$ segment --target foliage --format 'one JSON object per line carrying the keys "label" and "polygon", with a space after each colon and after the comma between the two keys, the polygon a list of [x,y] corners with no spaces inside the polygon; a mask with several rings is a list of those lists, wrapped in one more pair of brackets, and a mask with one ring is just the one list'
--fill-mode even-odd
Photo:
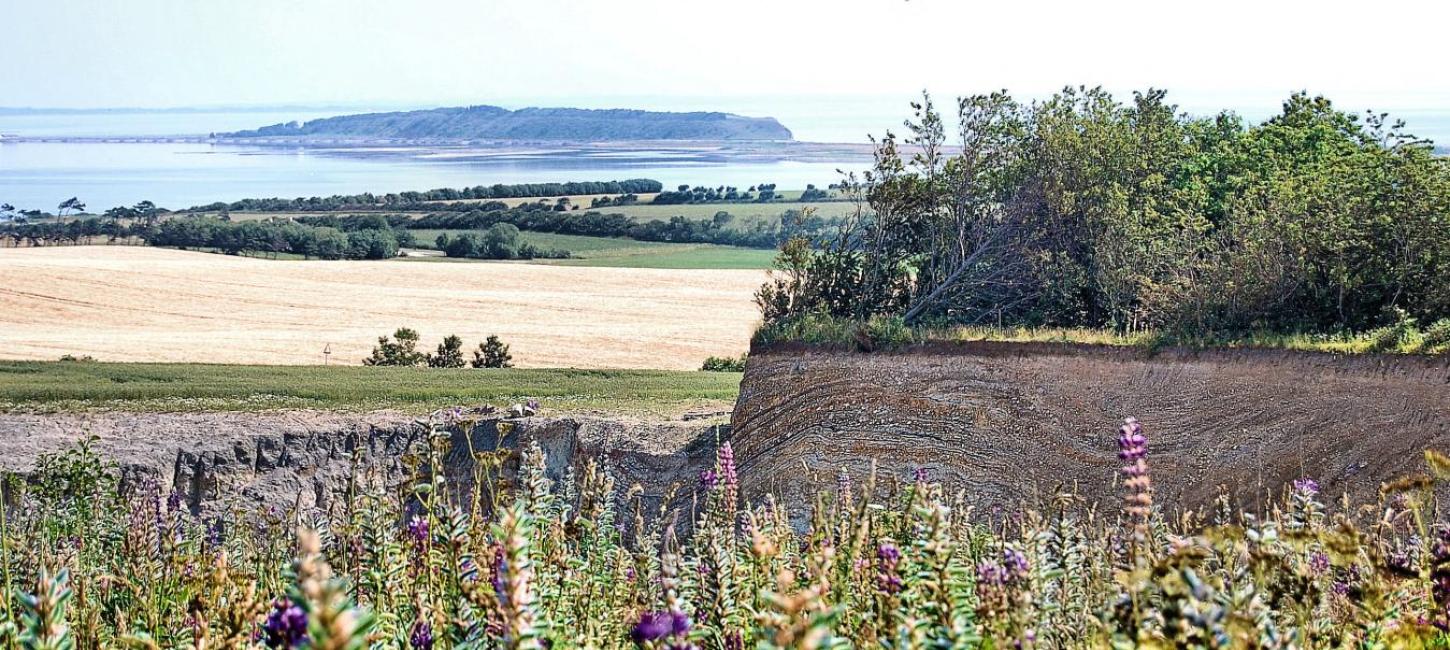
{"label": "foliage", "polygon": [[722,357],[710,356],[702,364],[701,370],[705,371],[720,372],[744,372],[748,359],[748,353],[735,357],[726,356]]}
{"label": "foliage", "polygon": [[471,232],[465,232],[456,236],[451,236],[447,233],[441,234],[435,239],[435,246],[451,258],[490,259],[499,260],[544,258],[566,259],[572,256],[568,250],[542,249],[530,243],[521,240],[519,228],[509,223],[496,223],[483,231],[481,236]]}
{"label": "foliage", "polygon": [[[456,189],[450,188],[382,194],[370,193],[289,199],[276,198],[246,199],[229,203],[215,203],[192,208],[192,212],[214,212],[219,210],[281,212],[312,211],[335,211],[376,209],[399,210],[434,201],[472,201],[507,198],[545,197],[596,194],[651,193],[661,191],[662,185],[657,181],[646,179],[633,179],[621,181],[503,184]],[[465,209],[474,209],[477,205],[465,205]]]}
{"label": "foliage", "polygon": [[955,343],[984,341],[1023,343],[1057,343],[1132,347],[1153,349],[1172,346],[1194,349],[1224,348],[1259,349],[1277,349],[1344,354],[1386,353],[1434,355],[1450,352],[1450,319],[1442,320],[1422,330],[1409,321],[1358,334],[1342,332],[1324,334],[1298,332],[1252,331],[1200,336],[1173,331],[1147,330],[1124,332],[1108,328],[957,325],[942,320],[907,326],[900,317],[876,316],[865,322],[819,313],[807,313],[765,324],[756,332],[754,340],[762,344],[798,342],[816,344],[858,346],[866,350],[925,342]]}
{"label": "foliage", "polygon": [[[651,242],[706,243],[763,248],[775,247],[782,239],[797,236],[818,238],[845,223],[838,219],[825,219],[797,210],[787,210],[773,220],[756,220],[737,222],[726,212],[719,211],[707,217],[694,218],[678,215],[665,219],[639,220],[623,214],[590,211],[579,213],[561,213],[539,204],[525,204],[513,207],[496,204],[463,211],[432,212],[416,219],[400,219],[394,225],[414,229],[437,230],[488,230],[499,224],[509,224],[523,231],[604,237],[618,237]],[[317,226],[339,223],[334,217],[302,217],[299,221]]]}
{"label": "foliage", "polygon": [[902,315],[910,324],[938,319],[963,324],[1156,330],[1201,337],[1256,331],[1299,332],[1363,331],[1397,323],[1396,309],[1423,323],[1450,317],[1450,162],[1382,115],[1355,116],[1338,111],[1326,99],[1294,94],[1278,116],[1250,127],[1229,112],[1202,119],[1180,114],[1162,91],[1150,90],[1123,104],[1101,89],[1069,88],[1044,101],[1022,106],[1004,92],[964,98],[957,103],[960,151],[949,150],[944,120],[927,97],[916,105],[904,139],[889,132],[877,142],[874,168],[862,177],[849,176],[835,189],[859,207],[834,237],[784,243],[777,275],[762,291],[760,304],[768,322],[813,311],[863,321],[874,315]]}
{"label": "foliage", "polygon": [[427,357],[427,366],[434,368],[461,368],[465,366],[462,350],[462,339],[455,335],[449,335],[438,345],[436,353]]}
{"label": "foliage", "polygon": [[[30,647],[416,648],[627,648],[1380,647],[1444,647],[1450,620],[1450,535],[1434,494],[1450,470],[1450,457],[1426,451],[1427,474],[1388,483],[1375,503],[1334,505],[1310,476],[1296,480],[1260,512],[1243,511],[1223,499],[1210,511],[1168,517],[1154,504],[1150,435],[1130,418],[1119,433],[1122,506],[1106,512],[1070,490],[998,514],[974,509],[968,495],[921,472],[901,477],[841,472],[835,486],[798,508],[743,496],[733,451],[726,441],[696,487],[654,501],[595,462],[554,475],[536,442],[514,451],[471,452],[472,464],[449,467],[455,433],[474,425],[451,410],[433,415],[430,432],[403,455],[408,478],[396,487],[359,473],[320,508],[284,503],[198,515],[152,480],[119,489],[66,479],[64,466],[37,470],[41,481],[75,486],[60,509],[44,507],[41,494],[21,489],[4,511],[4,578],[21,593],[0,621]],[[88,519],[64,510],[84,503],[95,509]]]}
{"label": "foliage", "polygon": [[427,359],[427,355],[416,350],[419,339],[419,333],[411,328],[401,327],[394,332],[391,341],[388,336],[379,337],[378,344],[373,350],[370,356],[363,360],[363,364],[369,366],[417,366],[423,364]]}
{"label": "foliage", "polygon": [[738,393],[739,376],[693,371],[646,370],[510,369],[482,373],[469,369],[300,365],[285,366],[31,361],[0,361],[0,412],[62,412],[102,410],[141,412],[259,411],[281,409],[313,409],[359,411],[389,409],[421,414],[449,404],[485,402],[513,403],[532,398],[546,398],[553,410],[567,412],[579,410],[674,417],[693,408],[717,409],[734,403]]}
{"label": "foliage", "polygon": [[509,351],[509,346],[505,344],[495,335],[490,335],[484,342],[480,343],[478,349],[474,351],[474,357],[470,364],[473,368],[512,368],[512,357]]}

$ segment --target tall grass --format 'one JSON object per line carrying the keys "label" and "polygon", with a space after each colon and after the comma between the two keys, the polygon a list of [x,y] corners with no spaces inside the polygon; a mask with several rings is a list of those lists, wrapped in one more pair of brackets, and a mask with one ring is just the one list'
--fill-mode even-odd
{"label": "tall grass", "polygon": [[311,408],[354,411],[393,408],[424,414],[439,407],[466,402],[507,403],[542,397],[554,410],[655,414],[674,414],[698,407],[728,407],[737,396],[741,374],[642,370],[388,368],[352,366],[273,366],[186,364],[0,361],[0,410],[53,411],[107,409],[174,412],[204,410],[246,411]]}
{"label": "tall grass", "polygon": [[[1450,537],[1434,497],[1436,483],[1450,475],[1450,458],[1428,451],[1428,474],[1386,485],[1377,503],[1331,505],[1310,476],[1285,487],[1284,497],[1262,517],[1220,506],[1170,519],[1154,505],[1152,474],[1150,434],[1130,420],[1120,433],[1124,505],[1118,513],[1093,509],[1077,493],[1060,493],[1041,509],[1023,507],[994,515],[973,510],[968,486],[942,485],[923,472],[902,478],[846,474],[811,503],[789,508],[770,499],[743,502],[734,456],[727,442],[697,484],[659,498],[617,483],[606,467],[588,463],[554,480],[537,445],[522,449],[518,474],[503,474],[507,454],[450,449],[451,429],[470,426],[440,413],[431,438],[401,459],[412,478],[397,487],[357,474],[320,510],[282,504],[197,516],[153,481],[118,487],[113,471],[86,447],[45,458],[30,484],[11,484],[3,527],[5,587],[23,595],[7,600],[0,632],[5,647],[278,648],[742,648],[1445,647],[1450,619]],[[443,476],[443,458],[461,453],[473,456],[465,475]]]}
{"label": "tall grass", "polygon": [[1195,336],[1148,330],[1132,332],[1120,332],[1108,329],[1016,326],[954,326],[930,324],[907,326],[899,317],[875,316],[864,322],[851,319],[808,313],[779,322],[766,324],[754,335],[757,343],[795,342],[883,347],[929,342],[958,342],[981,341],[1030,343],[1064,343],[1149,348],[1172,346],[1195,348],[1279,349],[1356,354],[1370,353],[1441,354],[1450,353],[1450,319],[1443,319],[1421,329],[1412,321],[1405,320],[1367,332],[1303,333],[1256,332]]}

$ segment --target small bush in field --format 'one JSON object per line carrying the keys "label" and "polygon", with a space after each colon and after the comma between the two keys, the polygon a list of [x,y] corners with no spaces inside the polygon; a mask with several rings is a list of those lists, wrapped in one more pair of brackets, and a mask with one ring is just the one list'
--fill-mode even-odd
{"label": "small bush in field", "polygon": [[513,366],[509,346],[505,344],[495,335],[490,335],[485,342],[479,344],[478,349],[474,351],[474,357],[470,364],[473,368],[508,368]]}
{"label": "small bush in field", "polygon": [[427,365],[434,368],[463,368],[465,364],[462,349],[462,339],[455,335],[449,335],[438,345],[436,353],[428,356]]}
{"label": "small bush in field", "polygon": [[426,355],[416,350],[419,340],[419,335],[417,331],[404,327],[396,329],[391,340],[386,336],[380,337],[370,356],[364,359],[363,364],[371,366],[418,366],[426,361]]}
{"label": "small bush in field", "polygon": [[701,370],[705,371],[724,372],[744,372],[748,356],[748,354],[743,354],[739,357],[732,357],[728,356],[722,357],[711,356],[706,359],[702,365]]}

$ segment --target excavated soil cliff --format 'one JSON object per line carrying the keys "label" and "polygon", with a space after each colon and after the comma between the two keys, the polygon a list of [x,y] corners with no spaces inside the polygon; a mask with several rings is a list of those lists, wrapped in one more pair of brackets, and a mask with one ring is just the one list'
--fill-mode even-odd
{"label": "excavated soil cliff", "polygon": [[[343,492],[351,475],[362,474],[394,487],[408,477],[405,456],[425,450],[427,427],[402,413],[381,412],[362,415],[319,412],[292,412],[271,414],[207,413],[186,414],[108,413],[70,415],[0,414],[0,469],[24,474],[32,470],[39,455],[71,448],[88,436],[95,436],[94,449],[119,466],[123,484],[154,479],[165,491],[178,491],[195,512],[228,504],[324,506]],[[473,452],[518,447],[537,441],[544,452],[551,478],[561,480],[569,467],[579,469],[587,459],[596,459],[613,471],[621,490],[637,483],[644,488],[643,501],[656,503],[676,485],[693,486],[701,470],[712,462],[717,439],[729,428],[689,422],[642,422],[581,417],[532,417],[509,420],[514,426],[503,436],[498,435],[501,418],[492,417],[453,431],[451,450],[442,463],[451,483],[467,486],[473,476]]]}
{"label": "excavated soil cliff", "polygon": [[1316,478],[1328,494],[1372,499],[1382,481],[1423,469],[1424,448],[1450,449],[1450,358],[1347,356],[1270,350],[1160,351],[1053,344],[968,343],[932,345],[874,354],[801,346],[779,346],[753,350],[732,421],[736,453],[747,497],[773,491],[792,502],[807,499],[845,466],[859,481],[875,458],[886,480],[909,480],[916,468],[925,468],[932,478],[962,488],[978,507],[1013,507],[1023,499],[1044,499],[1063,489],[1075,489],[1091,501],[1106,504],[1116,498],[1116,431],[1124,416],[1138,417],[1150,439],[1150,459],[1158,500],[1171,508],[1204,506],[1224,490],[1242,505],[1253,506],[1299,476]]}

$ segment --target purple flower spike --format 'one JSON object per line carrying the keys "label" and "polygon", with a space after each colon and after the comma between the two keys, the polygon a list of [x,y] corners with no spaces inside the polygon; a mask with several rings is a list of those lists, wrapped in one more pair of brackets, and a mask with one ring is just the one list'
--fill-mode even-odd
{"label": "purple flower spike", "polygon": [[707,490],[713,490],[718,483],[718,477],[717,473],[711,470],[705,470],[700,473],[700,484],[703,489]]}
{"label": "purple flower spike", "polygon": [[1305,477],[1293,481],[1292,486],[1295,491],[1307,496],[1316,496],[1320,491],[1320,486],[1314,479]]}
{"label": "purple flower spike", "polygon": [[1029,564],[1025,555],[1017,550],[1010,548],[1006,548],[1003,553],[1003,567],[1008,578],[1018,580],[1025,580],[1029,575]]}
{"label": "purple flower spike", "polygon": [[431,626],[427,621],[419,621],[413,625],[410,637],[410,643],[413,650],[432,650],[434,643],[434,639]]}
{"label": "purple flower spike", "polygon": [[429,524],[427,520],[414,515],[407,526],[407,532],[417,545],[421,546],[425,544],[429,538]]}
{"label": "purple flower spike", "polygon": [[663,639],[671,633],[673,628],[672,616],[663,612],[646,612],[641,615],[639,620],[631,630],[630,637],[637,644]]}
{"label": "purple flower spike", "polygon": [[692,626],[692,622],[689,616],[683,612],[679,611],[673,611],[669,613],[671,625],[671,634],[682,637],[688,634]]}
{"label": "purple flower spike", "polygon": [[904,588],[904,583],[900,574],[899,566],[901,555],[899,549],[889,542],[884,542],[878,546],[877,553],[880,568],[877,578],[877,586],[880,591],[889,594],[899,593]]}
{"label": "purple flower spike", "polygon": [[267,648],[296,648],[307,640],[306,634],[308,625],[307,614],[299,607],[286,600],[280,599],[276,601],[263,627],[264,638]]}

